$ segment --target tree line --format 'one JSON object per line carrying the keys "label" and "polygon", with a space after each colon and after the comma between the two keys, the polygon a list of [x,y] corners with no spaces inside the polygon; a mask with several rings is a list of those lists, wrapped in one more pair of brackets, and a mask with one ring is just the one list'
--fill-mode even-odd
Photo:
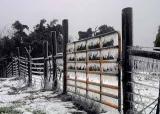
{"label": "tree line", "polygon": [[[59,47],[62,46],[62,26],[61,24],[57,24],[57,20],[53,20],[48,24],[46,20],[45,19],[41,19],[39,23],[34,26],[33,31],[28,34],[24,31],[29,30],[29,28],[27,25],[23,24],[19,21],[15,21],[12,25],[12,27],[14,31],[13,36],[12,34],[10,38],[8,35],[4,36],[0,39],[0,58],[5,58],[13,56],[17,56],[18,55],[17,51],[17,47],[19,47],[20,51],[20,55],[22,56],[26,56],[26,48],[29,48],[30,45],[32,49],[31,56],[34,57],[38,57],[43,56],[43,41],[46,40],[49,42],[49,54],[51,54],[51,31],[56,31],[57,42],[59,46]],[[59,51],[62,51],[62,49],[63,48],[58,48]]]}
{"label": "tree line", "polygon": [[[23,24],[19,21],[15,21],[12,25],[13,32],[10,38],[9,35],[6,35],[1,38],[0,39],[0,58],[7,58],[13,56],[17,56],[18,54],[17,47],[19,47],[20,55],[21,56],[25,57],[27,54],[26,49],[29,48],[30,45],[32,50],[31,52],[31,56],[34,57],[39,57],[43,56],[43,41],[46,40],[49,42],[49,53],[50,55],[52,51],[51,44],[51,31],[56,31],[57,43],[58,47],[57,45],[58,52],[62,52],[63,41],[62,32],[62,26],[61,24],[57,24],[58,20],[54,19],[49,24],[45,19],[41,19],[40,22],[33,27],[33,31],[31,31],[28,35],[25,31],[27,30],[28,32],[30,28],[29,29],[28,25]],[[95,31],[91,31],[93,30],[90,28],[87,29],[87,31],[80,31],[78,32],[79,36],[79,40],[102,34],[109,32],[114,31],[114,28],[106,25],[102,25],[98,28],[96,27]]]}

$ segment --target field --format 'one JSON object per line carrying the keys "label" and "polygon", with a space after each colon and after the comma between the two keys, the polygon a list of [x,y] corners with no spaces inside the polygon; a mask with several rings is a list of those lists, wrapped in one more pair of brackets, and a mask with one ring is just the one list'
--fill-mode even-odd
{"label": "field", "polygon": [[39,88],[41,87],[40,83],[36,83],[34,82],[32,87],[29,88],[25,86],[26,84],[24,80],[25,79],[19,79],[18,77],[15,77],[11,78],[1,78],[0,81],[0,114],[6,112],[5,114],[47,114],[71,114],[78,111],[72,102],[64,102],[58,97],[58,93],[54,93],[53,91],[48,91],[44,92]]}

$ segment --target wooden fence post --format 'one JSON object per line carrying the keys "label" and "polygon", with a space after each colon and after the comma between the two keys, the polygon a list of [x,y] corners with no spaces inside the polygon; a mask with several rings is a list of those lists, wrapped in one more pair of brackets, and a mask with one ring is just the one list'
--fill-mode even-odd
{"label": "wooden fence post", "polygon": [[2,76],[4,79],[4,62],[2,60]]}
{"label": "wooden fence post", "polygon": [[19,47],[17,47],[18,55],[18,75],[20,78],[20,52]]}
{"label": "wooden fence post", "polygon": [[0,64],[0,78],[1,76],[1,71],[2,73],[1,68],[2,70],[1,65],[1,61]]}
{"label": "wooden fence post", "polygon": [[31,54],[30,56],[31,50],[31,46],[29,46],[28,55],[28,85],[29,87],[32,86],[32,75],[31,62]]}
{"label": "wooden fence post", "polygon": [[66,19],[62,21],[64,22],[62,24],[63,28],[63,47],[64,45],[63,50],[63,94],[66,94],[67,92],[67,50],[68,36],[68,20]]}
{"label": "wooden fence post", "polygon": [[44,89],[48,88],[47,87],[47,82],[48,78],[47,80],[48,76],[48,66],[47,62],[48,56],[48,41],[44,41],[43,43],[43,47],[44,51],[43,49],[44,59]]}
{"label": "wooden fence post", "polygon": [[2,77],[1,72],[2,74],[1,62],[0,60],[0,77]]}
{"label": "wooden fence post", "polygon": [[12,61],[11,65],[12,69],[12,78],[14,76],[13,69],[13,58],[12,56]]}
{"label": "wooden fence post", "polygon": [[123,66],[123,75],[122,73],[123,79],[122,78],[123,82],[123,108],[124,114],[129,114],[129,112],[132,108],[133,110],[133,106],[131,102],[127,102],[130,100],[132,101],[133,97],[132,95],[130,96],[128,96],[128,92],[130,92],[131,94],[133,87],[132,89],[132,85],[127,82],[132,82],[131,74],[127,71],[131,71],[131,67],[129,63],[129,58],[128,47],[133,45],[132,34],[132,8],[128,7],[130,8],[126,8],[122,10],[122,50]]}
{"label": "wooden fence post", "polygon": [[5,62],[4,60],[3,62],[3,75],[4,79],[6,76],[4,75],[6,75]]}
{"label": "wooden fence post", "polygon": [[57,52],[57,44],[56,35],[56,31],[52,31],[51,34],[52,48],[52,62],[53,70],[52,68],[53,74],[53,88],[56,89],[57,87],[57,83],[56,70],[57,65],[56,64],[56,59],[53,57],[56,56]]}
{"label": "wooden fence post", "polygon": [[5,75],[6,79],[8,77],[7,74],[8,76],[7,70],[8,72],[7,63],[7,59],[5,62]]}

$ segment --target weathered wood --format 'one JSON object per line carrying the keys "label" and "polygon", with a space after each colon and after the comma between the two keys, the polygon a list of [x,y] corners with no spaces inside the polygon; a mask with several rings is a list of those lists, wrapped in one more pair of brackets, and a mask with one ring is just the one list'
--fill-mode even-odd
{"label": "weathered wood", "polygon": [[5,76],[7,79],[8,75],[7,70],[8,72],[7,63],[7,59],[5,62]]}
{"label": "weathered wood", "polygon": [[56,89],[57,87],[57,83],[56,70],[56,66],[57,68],[56,63],[56,59],[53,58],[56,56],[57,52],[57,44],[56,35],[56,31],[52,31],[51,34],[52,48],[52,60],[53,70],[52,68],[53,72],[53,88]]}
{"label": "weathered wood", "polygon": [[2,62],[2,77],[4,77],[4,73],[5,71],[4,66],[4,62]]}
{"label": "weathered wood", "polygon": [[48,73],[48,67],[47,63],[48,53],[48,41],[44,41],[43,43],[43,47],[44,51],[43,49],[44,59],[44,89],[48,88],[47,87],[47,83]]}
{"label": "weathered wood", "polygon": [[13,58],[12,56],[12,61],[11,66],[12,64],[11,68],[12,66],[12,78],[14,76],[13,69],[14,71],[13,66],[13,61],[14,63]]}
{"label": "weathered wood", "polygon": [[64,22],[62,24],[63,28],[63,94],[66,94],[67,92],[67,50],[68,36],[68,20],[66,19],[62,21]]}
{"label": "weathered wood", "polygon": [[32,67],[31,62],[31,55],[30,54],[31,50],[31,46],[29,46],[28,57],[28,86],[32,86],[32,70],[31,65]]}
{"label": "weathered wood", "polygon": [[[128,46],[132,46],[133,45],[132,34],[132,8],[126,8],[122,10],[122,55],[123,63],[122,61],[123,67],[123,74],[122,72],[123,80],[122,78],[123,82],[123,108],[124,114],[127,114],[127,111],[132,110],[133,106],[128,101],[128,97],[127,92],[132,92],[132,86],[127,83],[130,82],[132,80],[131,75],[131,74],[126,71],[131,71],[131,67],[129,63],[129,59]],[[129,97],[131,97],[130,100],[132,99],[132,96]]]}
{"label": "weathered wood", "polygon": [[19,47],[17,47],[18,59],[18,75],[20,78],[20,52]]}

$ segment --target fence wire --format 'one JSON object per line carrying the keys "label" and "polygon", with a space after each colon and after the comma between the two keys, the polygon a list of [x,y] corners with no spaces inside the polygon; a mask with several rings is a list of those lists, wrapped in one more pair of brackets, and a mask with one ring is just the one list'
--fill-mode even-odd
{"label": "fence wire", "polygon": [[[128,99],[131,104],[133,104],[133,106],[131,110],[131,112],[138,114],[156,114],[157,107],[159,95],[160,85],[160,60],[142,56],[137,56],[130,54],[129,59],[129,64],[131,67],[132,68],[130,72],[129,70],[128,73],[131,73],[132,79],[132,81],[127,83],[129,84],[127,85],[131,85],[133,90],[131,91],[133,92],[128,92]],[[148,51],[149,54],[151,50],[153,52],[155,52],[153,48],[151,49],[152,48],[134,47],[129,47],[129,52],[130,50],[134,51],[139,50]],[[157,53],[159,53],[158,51]]]}

